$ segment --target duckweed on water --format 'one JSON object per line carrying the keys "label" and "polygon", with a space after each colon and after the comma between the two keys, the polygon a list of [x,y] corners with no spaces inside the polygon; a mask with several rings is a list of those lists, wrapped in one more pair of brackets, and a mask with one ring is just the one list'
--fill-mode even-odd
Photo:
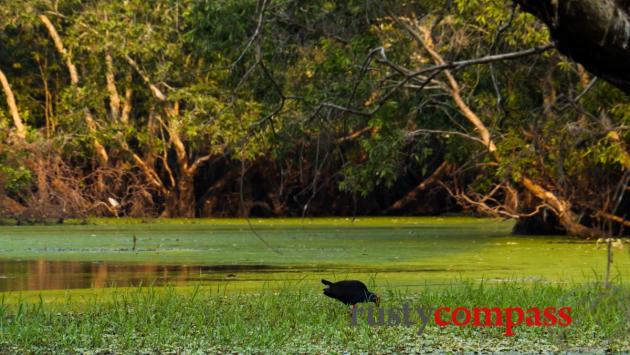
{"label": "duckweed on water", "polygon": [[[244,219],[219,219],[151,221],[147,223],[131,219],[90,221],[93,225],[11,226],[0,227],[0,291],[22,289],[34,286],[45,288],[66,288],[118,286],[152,282],[157,279],[180,284],[190,281],[212,284],[229,282],[234,289],[253,289],[264,283],[281,283],[287,280],[307,279],[317,283],[321,277],[340,277],[365,279],[376,273],[383,286],[421,289],[426,284],[444,284],[457,277],[492,280],[502,283],[505,279],[532,281],[580,282],[604,271],[606,260],[605,248],[598,249],[594,241],[583,241],[561,236],[515,236],[510,234],[512,223],[498,220],[454,217],[442,218],[418,218],[298,219],[251,219],[252,228]],[[630,274],[630,254],[625,250],[616,250],[612,275],[626,279]],[[252,229],[282,254],[270,250],[254,235]],[[68,277],[53,283],[53,277]],[[55,269],[55,276],[46,272]]]}
{"label": "duckweed on water", "polygon": [[[0,316],[0,353],[112,353],[158,352],[163,353],[223,352],[307,353],[408,353],[517,350],[538,351],[630,351],[630,289],[627,284],[630,261],[627,250],[615,251],[612,289],[600,288],[607,255],[593,243],[557,236],[510,236],[511,224],[489,219],[433,218],[379,219],[251,220],[253,228],[282,254],[265,247],[254,235],[245,220],[188,220],[162,221],[96,220],[94,225],[30,226],[0,227],[0,291]],[[370,288],[383,296],[381,307],[470,307],[572,307],[573,323],[567,327],[517,327],[515,337],[504,337],[502,327],[440,327],[432,321],[419,336],[417,327],[386,326],[372,327],[362,318],[353,328],[346,306],[321,295],[320,277],[334,280],[352,278],[368,281]],[[112,282],[119,285],[174,283],[178,286],[111,288]]]}

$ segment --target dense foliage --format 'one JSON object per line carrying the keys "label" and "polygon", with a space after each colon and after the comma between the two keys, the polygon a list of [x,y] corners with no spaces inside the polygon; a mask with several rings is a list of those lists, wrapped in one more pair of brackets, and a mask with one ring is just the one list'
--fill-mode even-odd
{"label": "dense foliage", "polygon": [[[84,215],[177,216],[370,214],[385,213],[440,213],[459,209],[525,220],[534,218],[577,235],[623,232],[628,207],[630,102],[627,96],[603,81],[596,81],[582,67],[548,48],[547,27],[506,0],[396,2],[263,0],[257,1],[164,0],[126,1],[27,0],[0,4],[0,62],[0,79],[5,76],[0,113],[0,213],[22,219]],[[536,50],[503,60],[464,63],[460,61],[532,49]]]}

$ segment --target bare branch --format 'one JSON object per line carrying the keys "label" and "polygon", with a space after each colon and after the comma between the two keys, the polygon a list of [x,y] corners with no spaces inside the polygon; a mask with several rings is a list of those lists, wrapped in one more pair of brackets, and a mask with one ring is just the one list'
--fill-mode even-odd
{"label": "bare branch", "polygon": [[193,163],[190,168],[190,171],[194,174],[202,165],[211,160],[214,156],[213,154],[209,154],[204,156],[203,156],[196,159]]}
{"label": "bare branch", "polygon": [[234,67],[240,62],[247,52],[256,39],[261,35],[264,22],[264,15],[266,8],[267,0],[263,0],[261,8],[257,26],[254,33],[250,38],[245,47],[237,59],[233,62],[231,66]]}
{"label": "bare branch", "polygon": [[626,227],[630,227],[630,221],[618,216],[600,211],[596,213],[597,216],[623,225]]}
{"label": "bare branch", "polygon": [[131,56],[126,55],[126,59],[128,62],[136,71],[149,87],[154,97],[163,102],[166,101],[167,97],[155,84],[153,84],[148,76],[140,67],[137,62],[130,57]]}
{"label": "bare branch", "polygon": [[365,127],[351,133],[350,134],[343,137],[341,137],[335,140],[335,144],[341,144],[359,137],[365,133],[373,130],[373,128],[369,126]]}
{"label": "bare branch", "polygon": [[433,134],[456,135],[474,141],[478,143],[485,143],[479,138],[462,132],[456,131],[435,130],[431,129],[419,129],[406,133],[406,137],[411,138],[419,135],[426,134]]}
{"label": "bare branch", "polygon": [[433,173],[427,178],[422,181],[416,186],[401,198],[391,205],[387,210],[392,211],[399,210],[403,208],[412,201],[416,200],[419,194],[437,181],[444,174],[449,170],[449,164],[444,160]]}
{"label": "bare branch", "polygon": [[[444,73],[448,80],[451,94],[456,104],[463,114],[476,129],[478,132],[484,145],[492,153],[496,152],[496,147],[492,139],[489,131],[485,125],[481,120],[462,98],[460,92],[460,87],[456,79],[448,69],[444,69]],[[441,55],[437,51],[430,34],[429,30],[419,25],[417,25],[420,32],[417,31],[406,22],[398,21],[429,53],[437,64],[442,65],[446,65],[446,63]]]}
{"label": "bare branch", "polygon": [[161,192],[166,195],[168,191],[162,182],[159,176],[152,167],[148,166],[142,158],[132,151],[125,140],[118,136],[118,140],[123,150],[129,153],[136,164],[143,172],[147,178],[149,183],[155,187]]}

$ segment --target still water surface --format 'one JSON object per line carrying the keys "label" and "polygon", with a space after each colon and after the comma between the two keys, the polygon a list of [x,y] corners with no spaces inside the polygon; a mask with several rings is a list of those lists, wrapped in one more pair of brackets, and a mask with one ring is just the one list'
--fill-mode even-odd
{"label": "still water surface", "polygon": [[[0,226],[0,291],[120,287],[141,285],[188,284],[234,285],[240,288],[259,286],[263,284],[307,281],[316,287],[320,277],[336,279],[344,278],[375,279],[378,285],[393,287],[416,287],[450,282],[457,279],[487,280],[493,282],[512,280],[562,282],[578,282],[600,276],[605,268],[605,248],[597,248],[594,243],[563,237],[510,235],[511,224],[489,219],[443,218],[408,218],[404,219],[365,219],[354,221],[343,219],[313,220],[254,220],[252,227],[242,221],[219,220],[206,223],[174,225],[170,224],[101,225],[81,226]],[[627,244],[624,250],[616,250],[613,275],[627,280],[630,276],[630,256]],[[262,237],[271,248],[257,238]]]}

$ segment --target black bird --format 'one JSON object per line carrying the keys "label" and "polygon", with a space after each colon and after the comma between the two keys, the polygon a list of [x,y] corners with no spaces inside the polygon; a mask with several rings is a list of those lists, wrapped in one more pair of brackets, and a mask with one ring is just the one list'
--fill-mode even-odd
{"label": "black bird", "polygon": [[360,281],[354,280],[347,280],[339,281],[334,283],[324,279],[320,280],[326,287],[323,293],[327,296],[338,300],[347,305],[352,305],[353,309],[356,303],[367,302],[374,302],[378,308],[380,301],[380,297],[376,294],[369,291],[365,284]]}

